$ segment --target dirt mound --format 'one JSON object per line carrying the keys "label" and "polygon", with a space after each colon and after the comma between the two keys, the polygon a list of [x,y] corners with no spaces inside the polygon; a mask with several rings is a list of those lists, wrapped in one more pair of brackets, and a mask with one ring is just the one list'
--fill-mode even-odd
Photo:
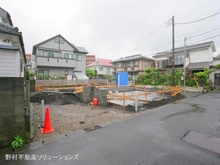
{"label": "dirt mound", "polygon": [[75,96],[74,94],[66,93],[47,92],[41,92],[43,93],[39,93],[34,96],[30,98],[30,101],[36,103],[40,103],[42,99],[43,101],[44,99],[45,104],[54,105],[58,105],[75,104],[79,104],[81,102],[79,97]]}

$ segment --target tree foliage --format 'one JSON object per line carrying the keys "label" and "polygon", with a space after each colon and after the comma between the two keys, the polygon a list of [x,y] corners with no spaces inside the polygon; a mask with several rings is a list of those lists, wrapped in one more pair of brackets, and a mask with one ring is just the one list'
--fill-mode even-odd
{"label": "tree foliage", "polygon": [[220,69],[220,64],[216,64],[216,68],[219,69]]}
{"label": "tree foliage", "polygon": [[108,82],[112,82],[113,80],[113,75],[109,74],[104,74],[103,77],[103,79],[108,79]]}
{"label": "tree foliage", "polygon": [[94,77],[95,75],[95,73],[93,69],[87,68],[86,69],[86,76],[89,77]]}
{"label": "tree foliage", "polygon": [[210,73],[208,68],[205,68],[204,71],[201,71],[194,74],[197,78],[197,80],[200,86],[205,86],[209,84],[209,73]]}
{"label": "tree foliage", "polygon": [[[165,72],[167,73],[163,72],[160,68],[151,68],[149,67],[145,69],[145,73],[139,74],[136,81],[138,84],[151,85],[171,85],[172,83],[172,73],[171,71]],[[176,71],[174,77],[175,75],[176,84],[181,85],[182,83],[181,79],[182,73],[181,71]]]}

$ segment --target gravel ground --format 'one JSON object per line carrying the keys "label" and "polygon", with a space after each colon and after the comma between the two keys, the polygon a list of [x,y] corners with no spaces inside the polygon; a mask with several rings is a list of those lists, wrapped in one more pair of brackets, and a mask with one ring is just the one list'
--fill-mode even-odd
{"label": "gravel ground", "polygon": [[[126,108],[125,112],[122,107],[118,105],[109,103],[106,107],[98,107],[100,106],[95,107],[91,105],[87,105],[80,102],[80,98],[72,94],[68,93],[44,92],[38,94],[31,98],[34,118],[33,117],[34,129],[34,137],[33,141],[42,140],[42,139],[52,137],[56,135],[65,134],[76,130],[85,129],[89,128],[93,126],[116,121],[128,117],[132,117],[137,115],[134,107],[129,105]],[[41,109],[41,105],[39,104],[42,99],[45,101],[45,105],[48,105],[50,108],[50,112],[51,124],[55,131],[49,134],[40,134],[40,126],[42,123]],[[178,96],[169,98],[170,99],[165,99],[158,101],[151,101],[146,104],[139,107],[140,108],[150,109],[170,103],[175,102],[183,98],[185,98],[179,95]]]}
{"label": "gravel ground", "polygon": [[[73,131],[87,128],[91,127],[95,125],[103,124],[107,122],[113,122],[113,121],[128,117],[135,116],[135,113],[131,112],[124,112],[124,111],[119,109],[119,110],[109,107],[110,108],[100,107],[96,107],[89,105],[76,105],[72,104],[56,106],[57,105],[50,105],[50,112],[51,124],[55,131],[53,133],[47,134],[42,134],[41,135],[39,126],[42,122],[41,111],[41,105],[37,103],[31,103],[33,108],[34,124],[34,137],[33,141],[42,140],[42,139],[52,137],[56,135],[65,134]],[[84,121],[84,123],[80,123],[80,122]]]}

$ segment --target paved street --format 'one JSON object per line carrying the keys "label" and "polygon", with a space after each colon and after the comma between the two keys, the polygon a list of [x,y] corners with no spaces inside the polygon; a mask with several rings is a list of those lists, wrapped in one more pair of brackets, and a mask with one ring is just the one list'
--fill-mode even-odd
{"label": "paved street", "polygon": [[[39,164],[44,165],[66,164],[73,165],[154,165],[158,164],[169,165],[220,165],[220,155],[211,151],[202,148],[181,140],[188,131],[192,130],[211,135],[220,138],[220,92],[211,92],[203,95],[194,96],[189,94],[189,97],[177,103],[163,106],[150,111],[149,113],[141,112],[143,115],[124,121],[104,127],[88,133],[82,131],[78,131],[68,135],[68,137],[63,136],[59,137],[55,140],[34,143],[30,145],[30,149],[19,153],[30,154],[30,155],[35,154],[38,159],[42,160],[30,161],[6,161],[2,164],[28,164],[35,165]],[[53,156],[53,160],[43,160],[47,154],[47,159]],[[66,158],[66,159],[71,158],[71,160],[63,160]]]}

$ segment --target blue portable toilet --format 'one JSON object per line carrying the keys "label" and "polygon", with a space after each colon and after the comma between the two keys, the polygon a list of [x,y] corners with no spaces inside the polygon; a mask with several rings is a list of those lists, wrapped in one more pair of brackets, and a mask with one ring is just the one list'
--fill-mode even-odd
{"label": "blue portable toilet", "polygon": [[116,85],[120,86],[124,86],[128,85],[128,72],[116,72],[116,76],[115,74],[116,78],[116,83],[115,81]]}

